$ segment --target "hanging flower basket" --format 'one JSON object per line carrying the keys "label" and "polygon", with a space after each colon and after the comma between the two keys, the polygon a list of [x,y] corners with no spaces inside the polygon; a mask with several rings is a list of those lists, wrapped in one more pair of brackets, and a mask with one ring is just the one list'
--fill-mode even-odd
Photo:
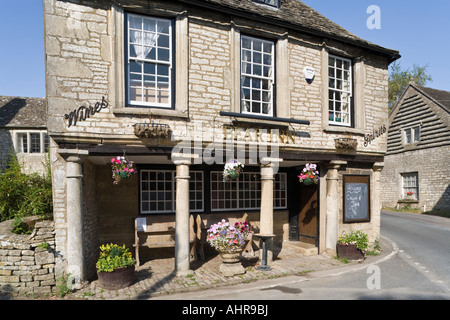
{"label": "hanging flower basket", "polygon": [[319,180],[319,173],[317,170],[317,165],[315,164],[306,164],[305,168],[303,170],[298,177],[299,178],[299,182],[305,184],[305,185],[318,184]]}
{"label": "hanging flower basket", "polygon": [[237,180],[240,174],[243,170],[244,166],[243,164],[236,160],[234,160],[225,164],[225,165],[223,173],[223,180],[226,181],[230,181]]}
{"label": "hanging flower basket", "polygon": [[113,184],[117,184],[121,181],[128,180],[132,178],[132,177],[137,171],[134,166],[134,162],[133,161],[129,161],[123,156],[118,156],[111,159],[112,173],[112,177],[114,180]]}

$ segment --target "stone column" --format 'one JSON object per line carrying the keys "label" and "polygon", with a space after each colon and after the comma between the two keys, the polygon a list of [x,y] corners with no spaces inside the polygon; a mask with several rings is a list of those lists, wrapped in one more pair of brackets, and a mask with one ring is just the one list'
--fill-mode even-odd
{"label": "stone column", "polygon": [[[381,185],[381,172],[384,167],[384,162],[378,162],[374,163],[373,167],[372,182],[373,180],[372,187],[371,220],[373,226],[374,232],[374,236],[380,236],[381,212],[381,191],[380,193]],[[369,240],[373,241],[376,239],[371,239]]]}
{"label": "stone column", "polygon": [[339,202],[338,195],[338,170],[342,164],[343,166],[348,162],[344,161],[331,161],[328,167],[327,178],[326,176],[327,183],[326,206],[326,249],[334,251],[336,250],[336,243],[338,239],[338,229],[339,225],[338,214],[338,208]]}
{"label": "stone column", "polygon": [[[260,164],[261,176],[261,188],[260,231],[261,234],[270,235],[274,234],[273,221],[273,196],[274,174],[274,166],[283,160],[281,159],[267,158],[263,158],[261,163],[268,163],[266,164]],[[267,255],[267,263],[272,262],[273,260],[273,239],[266,241]],[[260,252],[260,257],[262,256],[262,252]]]}
{"label": "stone column", "polygon": [[79,288],[81,284],[85,280],[85,264],[83,236],[84,236],[83,228],[84,224],[83,214],[82,169],[82,164],[89,153],[87,150],[69,149],[60,149],[59,153],[66,161],[66,204],[67,238],[66,256],[67,260],[67,272],[71,278],[69,282],[73,289]]}
{"label": "stone column", "polygon": [[189,166],[191,162],[190,158],[178,158],[173,161],[176,166],[176,210],[175,243],[175,270],[177,276],[191,273],[190,266],[190,244],[189,219],[190,215],[189,210]]}

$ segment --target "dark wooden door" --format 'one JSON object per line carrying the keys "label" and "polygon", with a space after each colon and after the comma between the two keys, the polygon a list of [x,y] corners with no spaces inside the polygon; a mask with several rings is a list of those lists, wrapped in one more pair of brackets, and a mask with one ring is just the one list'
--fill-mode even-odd
{"label": "dark wooden door", "polygon": [[318,215],[319,209],[318,185],[314,185],[306,186],[302,185],[299,189],[299,197],[297,210],[298,214],[298,219],[299,241],[309,243],[318,246],[318,227],[319,219]]}

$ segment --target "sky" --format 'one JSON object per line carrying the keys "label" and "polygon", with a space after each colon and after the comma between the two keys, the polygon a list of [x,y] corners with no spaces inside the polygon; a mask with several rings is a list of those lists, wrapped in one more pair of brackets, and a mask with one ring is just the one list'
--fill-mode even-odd
{"label": "sky", "polygon": [[[421,66],[428,66],[427,71],[433,79],[427,86],[437,89],[450,91],[450,61],[447,57],[450,51],[450,0],[304,0],[302,1],[323,15],[361,38],[384,47],[400,51],[402,58],[398,61],[403,69],[412,68],[414,64]],[[42,0],[0,0],[0,95],[31,97],[45,97],[45,69]],[[373,20],[375,12],[371,11],[367,13],[368,8],[373,5],[379,7],[380,19]],[[379,22],[378,29],[368,28],[367,19],[371,22]]]}

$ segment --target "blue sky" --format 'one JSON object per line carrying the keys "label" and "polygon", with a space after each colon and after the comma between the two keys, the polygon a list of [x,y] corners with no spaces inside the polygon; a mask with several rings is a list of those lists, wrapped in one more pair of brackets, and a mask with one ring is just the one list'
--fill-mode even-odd
{"label": "blue sky", "polygon": [[[328,18],[362,38],[382,46],[392,49],[399,50],[402,57],[399,61],[403,68],[410,68],[414,63],[423,66],[428,65],[428,72],[434,80],[428,86],[438,89],[450,91],[450,61],[447,57],[450,51],[450,1],[444,0],[419,1],[415,0],[304,0],[304,2]],[[45,97],[45,77],[43,31],[42,0],[0,0],[0,95],[39,97]],[[371,15],[367,13],[367,8],[371,5],[376,5],[380,8],[381,16],[381,29],[368,29],[366,22]]]}

